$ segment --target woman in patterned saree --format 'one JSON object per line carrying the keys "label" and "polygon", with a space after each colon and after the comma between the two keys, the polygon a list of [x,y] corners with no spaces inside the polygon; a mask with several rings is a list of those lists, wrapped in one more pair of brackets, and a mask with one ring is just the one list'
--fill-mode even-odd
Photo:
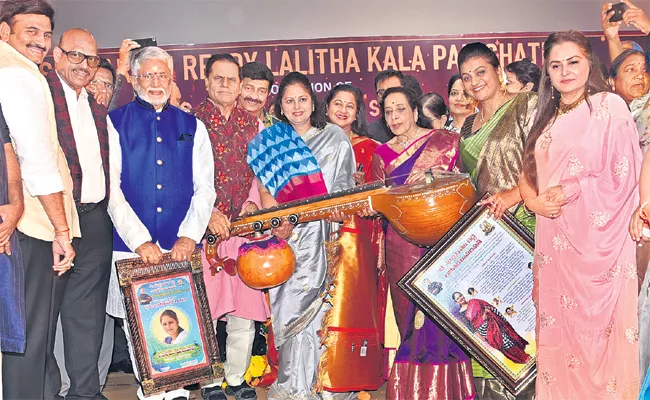
{"label": "woman in patterned saree", "polygon": [[[353,186],[354,157],[351,145],[342,129],[335,125],[327,123],[321,109],[316,106],[316,97],[307,78],[294,71],[283,78],[274,105],[275,116],[282,121],[262,131],[248,145],[248,161],[259,182],[260,196],[264,209],[288,202],[345,190]],[[285,220],[282,225],[272,231],[276,236],[286,239],[296,255],[296,267],[293,276],[285,283],[269,290],[274,346],[278,349],[279,367],[277,378],[268,392],[268,399],[320,399],[321,395],[313,392],[319,373],[319,362],[323,350],[319,336],[323,319],[329,308],[327,301],[330,281],[324,243],[329,239],[331,231],[329,222],[323,221],[310,222],[293,227]]]}
{"label": "woman in patterned saree", "polygon": [[[461,132],[460,148],[461,158],[465,171],[469,173],[475,183],[479,198],[489,192],[492,196],[485,201],[490,205],[490,211],[497,219],[508,209],[532,232],[534,228],[534,216],[524,210],[518,186],[523,160],[523,149],[531,125],[537,97],[534,93],[509,94],[506,90],[503,72],[495,53],[482,43],[477,42],[466,45],[459,53],[459,68],[464,88],[470,97],[478,102],[478,112],[467,118]],[[476,362],[472,361],[473,372],[477,393],[479,399],[514,399],[497,380]],[[530,387],[522,393],[521,398],[530,398],[535,389]]]}
{"label": "woman in patterned saree", "polygon": [[[409,300],[406,294],[397,286],[397,282],[421,257],[423,249],[402,239],[389,225],[386,232],[386,270],[397,323],[403,340],[397,352],[387,388],[387,399],[400,400],[467,399],[474,396],[469,358],[443,331]],[[411,183],[424,179],[424,172],[431,169],[446,172],[457,172],[459,134],[441,129],[446,120],[447,109],[441,96],[435,95],[427,112],[431,119],[428,119],[422,107],[409,89],[398,87],[387,89],[381,105],[385,120],[395,137],[377,148],[373,161],[373,177],[395,185]],[[424,129],[416,124],[419,119],[423,126],[431,124],[434,129]]]}
{"label": "woman in patterned saree", "polygon": [[638,203],[637,187],[641,161],[641,153],[634,121],[624,100],[610,93],[600,71],[600,64],[586,37],[579,31],[552,33],[544,43],[544,63],[537,114],[525,152],[524,172],[519,186],[527,206],[537,214],[534,297],[538,311],[537,399],[637,399],[639,386],[637,299],[637,278],[635,262],[635,245],[627,231],[628,221]]}

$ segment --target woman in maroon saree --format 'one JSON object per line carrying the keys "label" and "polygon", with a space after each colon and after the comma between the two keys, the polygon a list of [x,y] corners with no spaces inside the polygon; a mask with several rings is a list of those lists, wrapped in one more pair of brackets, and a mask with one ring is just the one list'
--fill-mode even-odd
{"label": "woman in maroon saree", "polygon": [[[401,400],[470,399],[474,397],[473,381],[469,356],[431,320],[424,315],[397,285],[398,280],[417,262],[426,250],[404,240],[391,227],[387,225],[385,247],[386,269],[395,315],[402,340],[396,356],[387,387],[387,399]],[[385,144],[378,147],[373,158],[373,178],[383,180],[392,185],[402,185],[422,180],[426,171],[430,170],[449,173],[457,172],[459,134],[441,129],[446,120],[446,107],[440,95],[424,95],[422,103],[418,104],[411,93],[403,88],[391,88],[386,91],[382,105],[385,118],[395,137]]]}

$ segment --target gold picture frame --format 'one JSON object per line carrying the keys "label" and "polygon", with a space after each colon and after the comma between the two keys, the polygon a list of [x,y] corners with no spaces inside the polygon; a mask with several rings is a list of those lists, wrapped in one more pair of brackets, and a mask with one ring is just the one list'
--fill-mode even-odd
{"label": "gold picture frame", "polygon": [[116,262],[119,283],[124,296],[128,327],[131,335],[134,354],[143,392],[146,396],[217,378],[223,378],[224,370],[219,355],[214,327],[210,313],[203,277],[203,267],[200,250],[192,254],[191,261],[177,262],[172,261],[169,253],[165,254],[161,263],[156,265],[146,264],[139,258],[126,259]]}

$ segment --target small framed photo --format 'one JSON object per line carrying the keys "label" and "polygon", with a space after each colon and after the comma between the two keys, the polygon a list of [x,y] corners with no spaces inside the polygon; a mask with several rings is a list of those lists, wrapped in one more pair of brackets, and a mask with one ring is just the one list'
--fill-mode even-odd
{"label": "small framed photo", "polygon": [[534,253],[534,237],[508,213],[501,219],[496,221],[489,217],[487,207],[475,205],[460,220],[399,282],[399,286],[434,320],[476,360],[492,374],[512,393],[517,395],[536,377],[536,308],[532,298],[533,280],[532,264]]}
{"label": "small framed photo", "polygon": [[117,271],[121,289],[124,295],[128,326],[131,334],[134,353],[143,391],[146,396],[223,376],[223,365],[219,358],[215,332],[205,290],[200,252],[196,250],[190,261],[180,262],[172,261],[169,254],[165,254],[161,264],[153,265],[143,263],[140,258],[128,259],[116,262]]}

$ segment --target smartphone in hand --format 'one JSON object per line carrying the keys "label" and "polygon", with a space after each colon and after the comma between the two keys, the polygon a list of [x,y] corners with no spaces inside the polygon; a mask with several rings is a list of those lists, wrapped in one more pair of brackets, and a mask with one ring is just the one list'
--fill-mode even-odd
{"label": "smartphone in hand", "polygon": [[621,3],[614,4],[610,10],[608,12],[613,12],[612,16],[610,17],[609,22],[615,22],[622,21],[623,19],[623,15],[627,9],[627,4],[620,2]]}
{"label": "smartphone in hand", "polygon": [[157,46],[157,42],[156,38],[145,38],[141,39],[134,39],[133,41],[139,44],[141,49],[142,48],[149,47],[153,47]]}

